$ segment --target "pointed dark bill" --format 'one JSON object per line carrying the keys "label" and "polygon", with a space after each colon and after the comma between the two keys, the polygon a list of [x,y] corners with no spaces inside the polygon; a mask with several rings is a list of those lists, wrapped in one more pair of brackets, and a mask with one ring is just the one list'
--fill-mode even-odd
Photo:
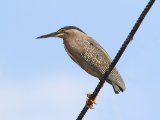
{"label": "pointed dark bill", "polygon": [[55,36],[59,33],[56,32],[55,32],[48,34],[37,37],[36,39],[46,38],[51,37],[57,37]]}

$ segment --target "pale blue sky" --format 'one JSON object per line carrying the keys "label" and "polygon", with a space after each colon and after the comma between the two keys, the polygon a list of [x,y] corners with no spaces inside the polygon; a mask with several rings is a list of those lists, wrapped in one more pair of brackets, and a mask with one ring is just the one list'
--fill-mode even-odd
{"label": "pale blue sky", "polygon": [[[84,105],[86,97],[86,93],[93,91],[99,81],[86,73],[69,58],[64,49],[61,39],[55,38],[45,39],[39,40],[35,39],[37,36],[55,31],[64,26],[69,25],[74,25],[80,28],[99,42],[108,52],[112,58],[114,57],[124,40],[147,3],[149,0],[101,0],[97,1],[89,0],[88,1],[84,0],[79,1],[71,0],[47,0],[43,1],[37,0],[6,0],[1,1],[0,10],[1,20],[0,24],[1,28],[0,35],[1,35],[0,46],[0,120],[75,120]],[[160,74],[160,63],[159,65],[160,57],[160,13],[160,1],[156,1],[156,2],[144,21],[133,40],[123,55],[117,66],[117,67],[125,82],[127,88],[125,92],[118,95],[114,94],[112,87],[108,84],[105,85],[98,96],[97,103],[94,107],[94,110],[89,110],[83,120],[159,120],[160,104],[160,86],[159,88],[160,80],[159,76]]]}

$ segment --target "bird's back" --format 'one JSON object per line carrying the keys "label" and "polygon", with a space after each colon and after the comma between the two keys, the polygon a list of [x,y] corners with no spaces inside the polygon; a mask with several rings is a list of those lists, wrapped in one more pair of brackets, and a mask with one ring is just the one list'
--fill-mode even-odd
{"label": "bird's back", "polygon": [[[73,39],[73,38],[69,40],[67,40],[71,42],[66,42],[65,47],[67,51],[67,52],[71,58],[87,72],[92,75],[99,78],[102,78],[104,74],[112,60],[111,59],[108,54],[95,40],[90,37],[87,36],[82,39],[77,38]],[[116,68],[114,68],[108,78],[107,82],[109,83],[113,86],[115,93],[119,93],[121,91],[119,90],[124,91],[125,89],[125,85],[122,79],[122,78],[118,72]],[[72,40],[72,42],[70,41]]]}
{"label": "bird's back", "polygon": [[[99,71],[99,76],[97,76],[95,77],[101,78],[105,72],[108,68],[110,64],[112,61],[112,60],[108,54],[96,41],[89,37],[86,41],[85,48],[84,46],[84,51],[82,55],[87,62],[92,66],[94,66],[94,70]],[[108,82],[111,83],[118,85],[122,91],[125,89],[125,85],[122,78],[116,68],[114,68],[108,78],[109,78]]]}

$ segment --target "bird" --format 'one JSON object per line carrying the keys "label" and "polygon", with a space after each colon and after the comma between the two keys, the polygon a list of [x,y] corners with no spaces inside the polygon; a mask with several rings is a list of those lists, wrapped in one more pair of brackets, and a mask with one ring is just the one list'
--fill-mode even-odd
{"label": "bird", "polygon": [[[79,28],[75,26],[67,26],[60,28],[58,31],[47,34],[37,37],[37,39],[47,38],[51,37],[55,37],[62,38],[63,40],[64,47],[66,51],[73,61],[78,64],[81,68],[91,75],[98,78],[99,78],[100,81],[106,71],[109,67],[109,66],[112,61],[112,60],[109,55],[105,50],[98,42],[88,35],[82,30]],[[126,89],[125,84],[120,74],[116,68],[114,68],[106,80],[112,86],[115,93],[116,94],[120,93],[118,92],[122,92]]]}

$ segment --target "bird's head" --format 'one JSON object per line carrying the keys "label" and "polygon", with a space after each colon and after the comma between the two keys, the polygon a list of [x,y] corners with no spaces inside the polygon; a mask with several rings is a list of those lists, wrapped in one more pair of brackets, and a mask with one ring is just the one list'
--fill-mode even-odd
{"label": "bird's head", "polygon": [[37,39],[46,38],[51,37],[55,37],[64,38],[74,33],[75,32],[79,32],[85,34],[80,28],[73,26],[67,26],[65,27],[64,27],[60,29],[56,32],[51,33],[37,37]]}

